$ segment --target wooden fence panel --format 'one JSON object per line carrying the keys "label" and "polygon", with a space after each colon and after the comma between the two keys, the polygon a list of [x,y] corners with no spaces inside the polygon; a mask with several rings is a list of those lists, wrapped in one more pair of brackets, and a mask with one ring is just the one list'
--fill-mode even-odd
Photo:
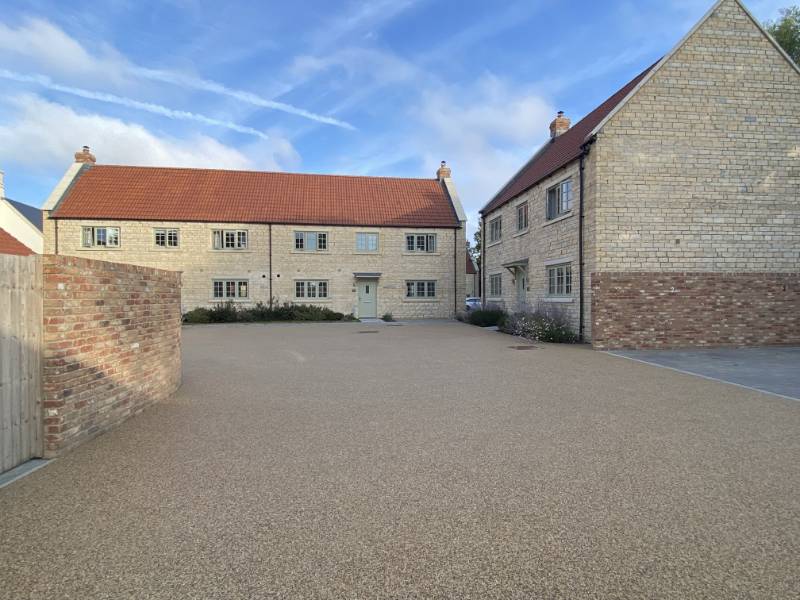
{"label": "wooden fence panel", "polygon": [[41,456],[43,451],[43,433],[41,399],[42,280],[42,265],[40,256],[17,256],[0,254],[0,473],[5,471],[33,457]]}

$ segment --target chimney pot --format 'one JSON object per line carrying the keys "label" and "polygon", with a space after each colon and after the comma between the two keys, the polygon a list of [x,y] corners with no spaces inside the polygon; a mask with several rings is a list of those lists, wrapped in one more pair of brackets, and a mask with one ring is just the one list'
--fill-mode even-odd
{"label": "chimney pot", "polygon": [[441,161],[440,167],[437,171],[436,175],[438,180],[442,181],[441,180],[446,178],[450,178],[451,174],[451,169],[446,165],[446,161]]}
{"label": "chimney pot", "polygon": [[92,164],[96,163],[96,159],[94,155],[90,152],[90,146],[84,145],[81,151],[76,152],[74,155],[75,162],[80,163],[87,163]]}
{"label": "chimney pot", "polygon": [[564,111],[558,111],[557,116],[550,125],[550,130],[551,138],[554,139],[565,133],[569,130],[571,123],[570,119],[564,116]]}

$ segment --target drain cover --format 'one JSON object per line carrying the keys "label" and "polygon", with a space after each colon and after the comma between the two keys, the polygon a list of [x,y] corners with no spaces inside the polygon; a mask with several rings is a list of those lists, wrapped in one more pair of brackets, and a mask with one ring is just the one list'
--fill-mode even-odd
{"label": "drain cover", "polygon": [[537,348],[536,346],[526,345],[521,345],[517,346],[509,346],[508,348],[516,350],[532,350]]}
{"label": "drain cover", "polygon": [[356,333],[363,334],[369,334],[378,333],[378,331],[376,330],[361,330],[363,331],[359,331]]}

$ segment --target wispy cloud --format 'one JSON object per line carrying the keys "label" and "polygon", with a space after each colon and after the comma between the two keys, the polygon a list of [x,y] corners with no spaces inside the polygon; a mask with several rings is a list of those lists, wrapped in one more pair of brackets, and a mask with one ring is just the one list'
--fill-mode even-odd
{"label": "wispy cloud", "polygon": [[34,84],[50,90],[68,94],[87,99],[122,106],[155,114],[171,119],[193,121],[224,128],[263,139],[270,139],[267,134],[259,130],[232,122],[218,119],[187,111],[173,109],[157,104],[139,101],[134,99],[103,92],[99,92],[60,84],[42,74],[23,74],[0,68],[0,78],[23,83]]}
{"label": "wispy cloud", "polygon": [[148,79],[192,89],[223,95],[258,107],[272,109],[299,116],[319,123],[331,125],[351,130],[355,130],[354,126],[342,120],[315,113],[289,104],[268,99],[247,91],[231,88],[217,82],[170,71],[150,69],[141,67],[132,66],[128,69],[134,75]]}

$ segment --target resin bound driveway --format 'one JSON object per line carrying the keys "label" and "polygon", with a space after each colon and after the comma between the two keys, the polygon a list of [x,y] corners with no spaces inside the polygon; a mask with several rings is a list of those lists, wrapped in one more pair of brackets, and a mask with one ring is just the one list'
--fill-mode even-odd
{"label": "resin bound driveway", "polygon": [[398,325],[342,324],[197,326],[184,329],[184,385],[175,397],[0,491],[0,597],[5,598],[658,598],[795,598],[800,596],[800,403],[575,347],[550,346],[524,351],[513,338],[457,323]]}

